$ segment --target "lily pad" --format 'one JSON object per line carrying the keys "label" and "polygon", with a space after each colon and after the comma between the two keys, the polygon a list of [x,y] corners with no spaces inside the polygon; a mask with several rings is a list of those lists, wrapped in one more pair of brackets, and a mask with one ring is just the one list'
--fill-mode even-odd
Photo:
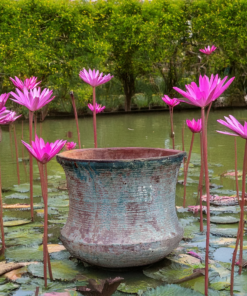
{"label": "lily pad", "polygon": [[11,189],[16,192],[25,193],[30,191],[30,184],[28,183],[24,183],[26,184],[14,185],[15,186]]}
{"label": "lily pad", "polygon": [[197,266],[201,264],[201,260],[198,258],[196,258],[190,255],[186,254],[178,254],[180,255],[172,256],[167,256],[167,258],[174,262],[178,263],[182,265],[188,265],[192,266],[197,265]]}
{"label": "lily pad", "polygon": [[211,234],[216,236],[229,237],[237,237],[237,229],[231,228],[211,228],[210,231]]}
{"label": "lily pad", "polygon": [[190,289],[185,288],[178,285],[172,284],[171,285],[161,286],[154,289],[152,289],[144,293],[143,296],[164,296],[173,295],[194,296],[199,296],[203,294],[197,292]]}
{"label": "lily pad", "polygon": [[49,220],[47,221],[51,224],[65,224],[67,220],[68,219],[58,219],[56,220]]}
{"label": "lily pad", "polygon": [[222,291],[220,290],[224,290],[229,287],[230,287],[230,282],[222,281],[217,281],[219,282],[212,283],[211,282],[210,287],[215,290]]}
{"label": "lily pad", "polygon": [[210,246],[215,248],[227,246],[231,247],[231,244],[234,244],[236,240],[233,238],[216,237],[212,237],[211,239],[210,237],[210,243],[209,241]]}
{"label": "lily pad", "polygon": [[14,270],[13,270],[9,272],[4,274],[4,278],[5,277],[12,281],[16,281],[16,279],[21,278],[23,274],[27,273],[27,266],[21,268]]}
{"label": "lily pad", "polygon": [[11,221],[7,221],[3,223],[4,227],[9,227],[18,226],[30,223],[32,222],[29,220],[13,220]]}
{"label": "lily pad", "polygon": [[30,196],[18,193],[16,193],[9,195],[5,196],[6,199],[28,199],[29,197]]}
{"label": "lily pad", "polygon": [[34,230],[26,229],[28,230],[17,231],[19,232],[13,232],[7,233],[5,240],[7,245],[16,245],[29,246],[38,245],[42,243],[43,238],[43,234]]}
{"label": "lily pad", "polygon": [[143,270],[143,272],[146,276],[169,283],[181,283],[181,282],[189,280],[190,279],[194,277],[192,276],[198,277],[204,274],[202,273],[204,272],[198,272],[195,276],[195,272],[196,272],[192,266],[180,264],[172,261],[169,265],[158,270],[152,268]]}
{"label": "lily pad", "polygon": [[[30,208],[30,204],[21,204],[17,203],[19,204],[3,204],[3,208],[6,209],[25,209],[29,210]],[[41,204],[35,204],[33,205],[34,209],[43,208],[43,205]]]}
{"label": "lily pad", "polygon": [[161,282],[152,280],[152,279],[147,278],[145,279],[138,279],[140,280],[135,279],[135,281],[128,281],[127,283],[123,283],[118,286],[117,290],[122,292],[125,293],[136,293],[141,294],[149,288],[151,288],[155,287],[160,284],[160,283]]}
{"label": "lily pad", "polygon": [[32,246],[34,247],[15,247],[7,248],[5,252],[6,259],[7,259],[10,261],[20,262],[27,261],[39,261],[43,260],[43,253],[41,249],[37,246]]}
{"label": "lily pad", "polygon": [[215,217],[211,217],[210,220],[211,223],[220,224],[234,224],[239,222],[239,219],[236,218],[232,216],[213,216]]}
{"label": "lily pad", "polygon": [[[235,179],[235,170],[228,170],[228,171],[221,174],[221,176],[233,179]],[[237,172],[237,176],[239,180],[242,180],[242,170],[238,170]]]}
{"label": "lily pad", "polygon": [[69,206],[69,200],[65,199],[55,198],[49,198],[48,201],[48,206],[52,208],[55,207],[55,208],[58,207],[64,207],[68,208]]}
{"label": "lily pad", "polygon": [[[78,269],[76,268],[76,264],[73,262],[68,260],[65,260],[61,261],[52,261],[51,264],[53,276],[54,280],[73,281],[79,273]],[[33,276],[39,277],[43,278],[44,274],[43,263],[40,263],[36,264],[32,264],[28,266],[28,271],[33,274]]]}
{"label": "lily pad", "polygon": [[19,289],[19,285],[14,283],[8,282],[10,283],[5,283],[7,284],[0,285],[0,292],[6,292],[10,293],[9,292],[17,289],[18,287]]}
{"label": "lily pad", "polygon": [[[75,282],[68,282],[54,281],[50,281],[48,278],[47,283],[47,289],[45,289],[46,293],[51,292],[63,292],[67,291],[72,296],[82,295],[74,291],[75,286]],[[16,291],[13,295],[14,296],[18,296],[22,295],[29,296],[33,296],[35,291],[36,287],[40,287],[40,293],[42,291],[41,287],[44,287],[44,280],[40,278],[29,278],[28,282],[21,285],[21,288]],[[32,291],[32,294],[30,294],[30,291]]]}

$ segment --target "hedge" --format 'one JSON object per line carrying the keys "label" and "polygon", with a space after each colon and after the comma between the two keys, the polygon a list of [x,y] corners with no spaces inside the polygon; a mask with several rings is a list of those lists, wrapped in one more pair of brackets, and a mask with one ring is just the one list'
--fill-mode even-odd
{"label": "hedge", "polygon": [[[243,0],[196,0],[192,1],[180,0],[157,0],[140,2],[139,0],[101,0],[94,2],[59,0],[20,0],[16,1],[0,0],[0,92],[7,92],[14,89],[9,77],[17,76],[22,79],[33,75],[42,80],[42,86],[53,89],[56,97],[50,108],[66,111],[70,111],[69,91],[74,90],[79,107],[83,108],[91,99],[93,89],[80,80],[78,74],[82,68],[96,68],[105,73],[111,73],[116,77],[109,83],[97,89],[99,101],[111,103],[112,98],[125,96],[125,109],[129,110],[135,93],[144,93],[151,102],[153,95],[162,94],[175,95],[172,88],[175,85],[183,87],[187,83],[198,80],[199,74],[215,74],[236,76],[235,82],[228,92],[232,100],[242,100],[246,92],[247,57],[246,53],[247,29],[247,16],[245,12],[247,8],[247,2]],[[217,51],[209,57],[200,53],[199,49],[213,44],[217,47]]]}

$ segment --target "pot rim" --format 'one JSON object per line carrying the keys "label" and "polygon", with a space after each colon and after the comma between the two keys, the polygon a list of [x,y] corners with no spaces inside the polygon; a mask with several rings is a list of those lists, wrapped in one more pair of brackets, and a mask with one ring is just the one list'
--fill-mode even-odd
{"label": "pot rim", "polygon": [[[57,161],[62,160],[77,162],[87,162],[106,163],[121,162],[138,161],[157,160],[170,159],[180,157],[184,157],[186,156],[186,152],[184,151],[173,149],[156,148],[150,147],[107,147],[105,148],[94,148],[78,149],[74,149],[69,151],[65,151],[56,155],[56,157]],[[132,150],[143,149],[150,150],[163,151],[172,152],[173,154],[165,156],[150,157],[146,157],[134,158],[136,157],[125,159],[87,159],[79,158],[81,159],[70,157],[69,158],[69,154],[75,153],[75,151],[89,151],[110,150],[126,150],[129,149],[134,149]]]}

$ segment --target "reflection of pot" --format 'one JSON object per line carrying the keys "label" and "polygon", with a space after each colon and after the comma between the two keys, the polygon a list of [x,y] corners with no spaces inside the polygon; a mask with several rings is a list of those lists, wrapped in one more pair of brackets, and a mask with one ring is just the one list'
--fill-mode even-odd
{"label": "reflection of pot", "polygon": [[149,148],[103,148],[101,149],[88,149],[67,151],[57,155],[57,160],[63,167],[65,171],[68,187],[70,203],[69,213],[67,221],[61,232],[61,240],[72,255],[94,265],[109,267],[125,267],[145,265],[155,262],[163,258],[172,251],[183,237],[183,230],[178,222],[175,206],[175,191],[178,171],[185,153],[177,150],[173,150]]}

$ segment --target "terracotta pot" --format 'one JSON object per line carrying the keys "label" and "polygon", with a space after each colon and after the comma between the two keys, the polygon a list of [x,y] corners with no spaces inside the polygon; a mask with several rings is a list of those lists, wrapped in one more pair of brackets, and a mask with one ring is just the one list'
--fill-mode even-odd
{"label": "terracotta pot", "polygon": [[103,148],[101,149],[84,149],[67,151],[57,155],[57,160],[64,168],[68,185],[69,199],[69,213],[67,221],[61,232],[61,239],[65,246],[72,255],[94,265],[114,268],[146,265],[157,261],[163,258],[176,248],[183,235],[183,230],[178,221],[175,205],[175,193],[178,171],[185,152],[174,150],[150,148]]}

